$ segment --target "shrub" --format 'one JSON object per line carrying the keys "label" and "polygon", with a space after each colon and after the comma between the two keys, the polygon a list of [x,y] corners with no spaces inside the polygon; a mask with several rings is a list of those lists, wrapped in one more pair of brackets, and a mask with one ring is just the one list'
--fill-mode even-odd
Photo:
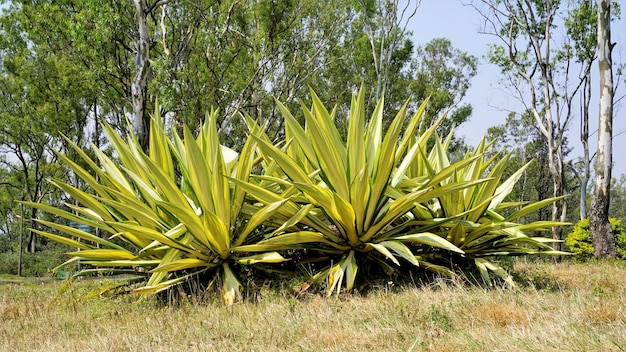
{"label": "shrub", "polygon": [[[594,250],[592,238],[590,232],[590,227],[589,218],[578,221],[566,238],[565,242],[568,247],[575,255],[577,260],[584,261],[594,257]],[[616,242],[618,257],[622,258],[626,258],[626,231],[620,220],[613,218],[609,219],[612,227]]]}
{"label": "shrub", "polygon": [[[174,135],[171,141],[164,130],[158,112],[151,126],[149,154],[142,151],[136,138],[132,135],[125,141],[108,125],[103,126],[120,162],[113,161],[97,148],[93,148],[98,160],[93,160],[75,144],[66,140],[89,168],[85,169],[62,154],[56,154],[95,194],[88,193],[60,180],[53,181],[54,185],[74,198],[81,205],[65,204],[71,211],[43,204],[27,203],[65,219],[97,228],[111,237],[105,238],[55,222],[37,220],[51,230],[32,230],[41,235],[80,250],[68,253],[74,257],[69,262],[78,261],[93,268],[81,270],[80,275],[115,271],[145,277],[145,281],[129,278],[128,283],[139,282],[131,287],[134,293],[158,293],[204,274],[207,286],[214,281],[221,288],[224,301],[230,305],[239,298],[243,287],[234,268],[243,265],[281,262],[285,260],[275,249],[281,244],[254,246],[266,233],[271,218],[288,222],[298,211],[289,199],[278,197],[265,206],[246,202],[246,191],[232,180],[245,184],[249,179],[255,156],[252,138],[248,140],[239,154],[219,144],[216,124],[217,112],[213,111],[207,117],[198,136],[194,138],[188,128],[184,128],[184,137]],[[237,249],[242,246],[246,246],[245,252]]]}
{"label": "shrub", "polygon": [[[374,272],[398,272],[417,267],[453,276],[460,262],[462,271],[478,269],[485,281],[491,284],[490,273],[511,282],[508,274],[489,257],[536,254],[563,255],[550,248],[551,239],[528,237],[523,231],[545,229],[563,224],[554,222],[516,223],[518,219],[556,200],[550,199],[523,206],[503,202],[523,169],[505,181],[501,180],[508,158],[489,157],[484,142],[462,160],[451,163],[446,150],[450,140],[435,139],[433,150],[427,154],[426,148],[443,116],[420,136],[416,132],[428,102],[424,102],[413,116],[407,118],[405,104],[383,132],[383,100],[379,102],[369,120],[365,117],[365,94],[362,89],[351,101],[346,139],[342,138],[334,122],[338,110],[329,111],[313,92],[312,107],[302,107],[305,127],[279,102],[285,120],[286,141],[274,145],[256,122],[245,116],[250,133],[240,153],[219,144],[215,110],[208,115],[197,137],[185,126],[182,138],[175,133],[169,139],[157,112],[151,125],[149,153],[144,153],[133,135],[124,141],[109,125],[103,127],[118,159],[113,160],[94,147],[94,159],[67,139],[85,167],[57,152],[59,159],[81,179],[89,193],[57,179],[52,183],[76,201],[59,207],[34,203],[26,203],[61,218],[100,229],[102,237],[52,221],[37,220],[47,228],[34,232],[80,250],[69,253],[73,260],[92,267],[82,270],[79,275],[114,271],[135,274],[127,280],[129,291],[142,294],[158,293],[201,276],[205,285],[221,287],[222,299],[230,305],[240,298],[243,286],[238,279],[254,265],[274,264],[299,257],[312,264],[311,278],[300,286],[301,291],[320,282],[328,294],[352,289],[358,279],[371,279]],[[502,216],[502,210],[519,207],[512,215]],[[372,262],[381,271],[369,271]]]}
{"label": "shrub", "polygon": [[[492,286],[492,276],[505,281],[509,286],[514,284],[511,276],[492,258],[531,255],[568,255],[568,253],[553,250],[550,244],[555,241],[551,238],[527,236],[526,231],[549,231],[552,226],[562,226],[566,223],[547,221],[540,221],[524,224],[519,222],[524,216],[552,203],[561,198],[552,198],[533,203],[521,202],[511,203],[505,201],[516,183],[530,163],[523,166],[507,179],[503,178],[510,156],[489,151],[493,144],[483,140],[459,162],[451,163],[448,149],[452,135],[444,139],[435,135],[435,142],[428,154],[413,159],[409,167],[409,178],[403,181],[404,187],[409,188],[417,186],[425,179],[430,181],[436,191],[453,183],[484,181],[470,185],[466,188],[440,194],[429,202],[419,204],[412,211],[415,226],[421,231],[430,231],[449,241],[464,252],[442,253],[437,249],[422,248],[420,253],[426,262],[449,266],[461,271],[467,276],[472,277],[470,271],[477,270],[485,283]],[[454,173],[445,173],[452,168]]]}
{"label": "shrub", "polygon": [[[303,106],[305,125],[303,129],[285,108],[281,107],[286,120],[286,135],[292,142],[285,151],[259,139],[259,146],[264,155],[278,164],[291,187],[301,191],[308,204],[316,206],[314,212],[322,223],[332,224],[332,228],[312,233],[306,247],[322,252],[330,261],[329,265],[313,277],[327,281],[327,292],[339,288],[344,278],[348,289],[352,289],[360,260],[372,259],[389,272],[408,264],[453,276],[452,268],[467,272],[476,268],[486,283],[491,284],[491,274],[512,284],[512,280],[505,270],[489,259],[495,256],[543,255],[564,255],[568,253],[554,251],[550,245],[553,239],[527,236],[523,231],[538,231],[565,224],[558,222],[537,222],[522,224],[516,222],[525,215],[550,204],[560,198],[553,198],[530,204],[511,204],[504,201],[523,172],[526,165],[508,179],[501,180],[509,157],[490,157],[489,144],[484,141],[462,160],[451,163],[448,152],[451,136],[443,142],[434,132],[441,118],[422,135],[414,135],[426,101],[402,128],[406,110],[402,108],[382,138],[382,105],[377,106],[366,127],[364,115],[364,97],[362,91],[353,100],[350,113],[347,140],[343,141],[333,122],[335,111],[329,112],[314,94],[311,110]],[[435,135],[435,142],[430,154],[425,152],[430,137]],[[506,217],[500,214],[512,207],[519,209]]]}
{"label": "shrub", "polygon": [[[319,254],[319,259],[326,263],[303,287],[308,287],[311,282],[326,282],[326,293],[339,292],[344,282],[347,290],[353,289],[362,262],[378,263],[386,272],[395,271],[405,264],[450,273],[446,268],[428,262],[411,250],[410,245],[416,244],[462,254],[464,252],[444,238],[412,227],[410,211],[417,204],[430,201],[439,196],[483,182],[481,178],[465,181],[453,182],[433,190],[433,183],[429,180],[405,192],[398,187],[408,169],[399,166],[408,165],[411,159],[416,157],[419,148],[408,149],[426,107],[427,101],[420,106],[415,114],[407,119],[405,106],[401,108],[385,133],[383,133],[383,100],[379,102],[367,124],[365,113],[365,94],[362,89],[353,99],[349,114],[347,139],[343,140],[334,122],[336,110],[328,111],[314,93],[311,108],[301,107],[306,122],[303,128],[283,105],[279,105],[286,120],[286,136],[293,142],[285,149],[280,149],[268,142],[266,136],[252,135],[268,163],[275,163],[280,169],[272,175],[274,183],[286,185],[273,196],[289,190],[302,199],[303,209],[310,208],[309,213],[315,215],[315,227],[302,223],[304,231],[272,237],[262,241],[258,245],[273,244],[280,240],[284,244],[283,249],[306,248]],[[265,204],[273,200],[262,192],[251,188],[251,195]],[[435,130],[435,125],[417,139],[423,144]],[[454,173],[454,167],[441,171],[441,177]]]}
{"label": "shrub", "polygon": [[[66,256],[67,247],[54,242],[50,241],[38,251],[34,253],[22,253],[22,260],[21,272],[22,276],[43,276],[50,273],[59,263],[63,261]],[[19,255],[17,245],[15,247],[3,252],[0,256],[0,274],[17,275],[18,271]]]}

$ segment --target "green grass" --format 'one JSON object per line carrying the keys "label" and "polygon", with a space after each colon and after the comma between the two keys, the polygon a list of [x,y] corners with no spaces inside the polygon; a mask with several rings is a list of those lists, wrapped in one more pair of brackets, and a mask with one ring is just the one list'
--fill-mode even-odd
{"label": "green grass", "polygon": [[7,282],[0,286],[0,351],[39,350],[56,351],[335,351],[626,351],[626,264],[617,260],[583,264],[566,262],[555,265],[546,263],[516,264],[513,270],[519,287],[513,290],[485,289],[464,286],[448,281],[441,281],[418,287],[380,287],[364,295],[354,294],[328,298],[312,295],[296,298],[274,288],[261,288],[243,303],[228,307],[210,298],[199,302],[193,297],[182,298],[173,306],[161,305],[155,299],[139,300],[130,296],[81,300],[81,296],[104,282],[78,282],[69,286],[63,295],[54,298],[63,281],[42,282],[27,280]]}

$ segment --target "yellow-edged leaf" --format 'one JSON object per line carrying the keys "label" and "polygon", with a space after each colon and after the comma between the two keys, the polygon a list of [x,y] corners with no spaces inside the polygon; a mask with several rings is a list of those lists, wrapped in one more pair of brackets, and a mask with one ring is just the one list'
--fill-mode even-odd
{"label": "yellow-edged leaf", "polygon": [[285,249],[298,248],[303,244],[312,243],[317,243],[326,244],[338,249],[346,250],[350,248],[349,246],[328,240],[325,236],[318,232],[306,231],[300,231],[298,232],[294,232],[272,237],[259,242],[258,244],[241,246],[232,249],[235,251],[242,252],[247,252],[268,251]]}
{"label": "yellow-edged leaf", "polygon": [[81,260],[80,263],[82,264],[95,266],[114,267],[126,267],[133,268],[131,267],[152,266],[156,266],[162,261],[159,259],[146,260],[140,259],[133,260],[100,260],[96,261],[90,260]]}
{"label": "yellow-edged leaf", "polygon": [[400,264],[393,254],[391,253],[389,249],[381,244],[369,242],[370,243],[366,243],[366,247],[369,247],[374,249],[385,256],[385,257],[389,259],[395,264],[399,266],[400,266]]}
{"label": "yellow-edged leaf", "polygon": [[284,205],[289,199],[285,199],[280,201],[272,203],[266,206],[259,210],[250,217],[246,226],[237,239],[235,243],[234,247],[240,246],[245,240],[250,233],[272,216],[276,213],[277,209]]}
{"label": "yellow-edged leaf", "polygon": [[90,233],[68,226],[56,223],[43,220],[36,219],[37,222],[42,224],[42,225],[50,227],[65,233],[71,236],[77,237],[81,239],[113,248],[122,249],[124,248],[120,246],[103,238],[101,238]]}
{"label": "yellow-edged leaf", "polygon": [[346,281],[346,289],[349,291],[353,289],[358,269],[358,267],[353,249],[349,253],[347,258],[343,261],[342,266],[345,273]]}
{"label": "yellow-edged leaf", "polygon": [[449,250],[457,253],[464,254],[465,252],[447,240],[435,234],[429,233],[416,233],[406,235],[398,236],[394,238],[399,241],[406,242],[418,243],[427,245],[438,248]]}
{"label": "yellow-edged leaf", "polygon": [[243,287],[234,274],[226,262],[222,266],[223,270],[222,285],[222,295],[224,302],[228,305],[232,305],[237,301],[241,299],[241,292],[243,289]]}
{"label": "yellow-edged leaf", "polygon": [[267,253],[262,253],[250,256],[242,257],[237,259],[237,262],[242,264],[249,265],[259,263],[278,263],[283,262],[287,260],[277,252],[269,252]]}
{"label": "yellow-edged leaf", "polygon": [[366,167],[365,130],[365,91],[362,86],[357,95],[352,97],[349,120],[348,121],[348,133],[346,145],[349,153],[347,153],[349,178],[348,180],[350,185],[354,183],[360,172],[363,172]]}
{"label": "yellow-edged leaf", "polygon": [[91,246],[66,237],[35,229],[30,228],[30,232],[31,231],[45,237],[60,243],[73,247],[79,248],[85,250],[94,248]]}
{"label": "yellow-edged leaf", "polygon": [[85,250],[77,251],[67,253],[70,255],[88,259],[97,260],[113,260],[132,259],[137,256],[125,250],[117,249],[87,249]]}
{"label": "yellow-edged leaf", "polygon": [[206,261],[195,258],[182,258],[163,265],[160,265],[150,271],[151,272],[168,272],[177,271],[195,268],[202,267],[212,268],[217,266],[217,264],[211,263],[207,263]]}
{"label": "yellow-edged leaf", "polygon": [[401,242],[394,240],[386,241],[378,243],[381,245],[391,250],[407,261],[415,266],[419,266],[419,263],[415,256],[408,247]]}

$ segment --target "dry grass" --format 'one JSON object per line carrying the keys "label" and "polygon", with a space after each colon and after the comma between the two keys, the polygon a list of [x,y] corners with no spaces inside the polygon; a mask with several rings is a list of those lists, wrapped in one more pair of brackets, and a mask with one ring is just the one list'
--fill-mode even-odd
{"label": "dry grass", "polygon": [[52,300],[61,283],[0,283],[0,350],[5,351],[261,351],[596,351],[625,351],[626,346],[626,265],[621,262],[598,262],[593,264],[517,264],[514,270],[521,288],[510,290],[470,288],[444,282],[426,287],[390,290],[380,289],[366,295],[347,295],[337,298],[324,298],[314,295],[298,299],[271,289],[263,289],[256,301],[225,307],[214,301],[195,303],[191,301],[180,302],[176,308],[160,306],[152,300],[138,301],[129,297],[93,299],[85,302],[78,299],[92,283],[81,283],[70,287],[67,293],[56,300]]}

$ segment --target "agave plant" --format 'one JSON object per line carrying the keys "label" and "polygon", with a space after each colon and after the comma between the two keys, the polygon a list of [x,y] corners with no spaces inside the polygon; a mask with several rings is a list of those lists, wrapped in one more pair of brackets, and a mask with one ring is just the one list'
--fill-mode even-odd
{"label": "agave plant", "polygon": [[[503,176],[510,155],[501,156],[498,152],[488,158],[490,144],[483,139],[473,151],[465,156],[463,165],[457,164],[455,172],[444,177],[438,177],[442,172],[451,166],[447,151],[452,135],[444,140],[435,135],[435,143],[427,157],[412,159],[410,167],[410,181],[405,181],[402,187],[419,187],[424,179],[431,180],[436,178],[438,182],[434,188],[446,187],[451,183],[466,182],[482,179],[486,181],[466,188],[442,194],[428,202],[422,203],[413,210],[416,229],[423,230],[427,229],[447,240],[463,251],[463,256],[456,258],[457,262],[472,262],[478,269],[484,281],[491,285],[491,273],[513,286],[513,280],[502,267],[489,259],[500,256],[539,255],[569,255],[565,252],[554,251],[549,244],[554,242],[553,238],[529,237],[526,232],[545,231],[554,226],[563,226],[567,223],[547,221],[537,221],[526,224],[516,222],[525,216],[562,198],[551,198],[530,204],[503,202],[530,163],[526,164],[504,181]],[[433,258],[438,255],[426,249],[423,256]]]}
{"label": "agave plant", "polygon": [[[255,155],[254,141],[249,140],[239,154],[219,144],[216,127],[217,111],[208,114],[197,138],[185,127],[183,139],[175,135],[169,140],[157,112],[151,125],[149,154],[143,153],[134,135],[125,141],[105,124],[104,129],[119,161],[114,161],[97,148],[93,147],[99,163],[92,159],[76,145],[68,142],[89,168],[85,169],[62,154],[56,154],[92,191],[87,192],[61,181],[52,181],[58,188],[72,197],[80,205],[66,204],[69,209],[57,208],[44,204],[28,204],[65,219],[97,228],[111,236],[104,238],[58,223],[38,221],[56,231],[33,230],[41,235],[79,249],[69,254],[82,263],[96,268],[83,270],[79,275],[108,270],[114,268],[144,275],[148,279],[135,285],[132,292],[145,294],[159,292],[206,272],[210,278],[220,278],[223,300],[230,305],[239,298],[242,286],[233,270],[233,264],[277,263],[285,260],[272,246],[267,244],[255,249],[254,244],[263,237],[264,225],[273,216],[289,221],[289,212],[282,209],[289,199],[277,197],[263,206],[246,202],[246,190],[238,185],[248,183]],[[236,249],[243,246],[248,249],[244,252]]]}
{"label": "agave plant", "polygon": [[[301,208],[308,214],[302,230],[284,234],[276,233],[252,247],[242,246],[236,250],[257,250],[264,245],[272,248],[280,243],[280,249],[307,248],[330,256],[328,265],[313,276],[312,280],[327,279],[327,293],[340,292],[344,280],[346,289],[352,289],[357,275],[359,257],[372,258],[387,269],[399,267],[403,263],[445,271],[446,269],[424,261],[412,252],[407,244],[414,243],[434,247],[463,255],[464,251],[443,237],[424,231],[413,231],[411,210],[417,205],[482,182],[478,180],[448,184],[434,189],[438,181],[428,182],[405,193],[397,186],[412,159],[418,156],[418,148],[407,149],[427,103],[423,103],[407,124],[402,135],[403,125],[406,119],[406,104],[399,110],[383,137],[383,101],[379,101],[366,127],[365,108],[365,95],[363,90],[353,97],[349,116],[347,141],[343,141],[334,122],[336,109],[330,113],[312,91],[312,108],[302,107],[306,126],[301,126],[287,108],[278,103],[285,119],[287,144],[281,149],[273,145],[260,133],[251,135],[270,165],[277,165],[280,170],[264,176],[264,181],[282,186],[272,193],[259,185],[238,183],[249,190],[250,195],[265,204],[271,204],[281,195],[287,194],[305,205]],[[449,176],[455,171],[453,167],[440,171],[438,178]],[[434,126],[419,138],[425,141],[434,130]]]}

